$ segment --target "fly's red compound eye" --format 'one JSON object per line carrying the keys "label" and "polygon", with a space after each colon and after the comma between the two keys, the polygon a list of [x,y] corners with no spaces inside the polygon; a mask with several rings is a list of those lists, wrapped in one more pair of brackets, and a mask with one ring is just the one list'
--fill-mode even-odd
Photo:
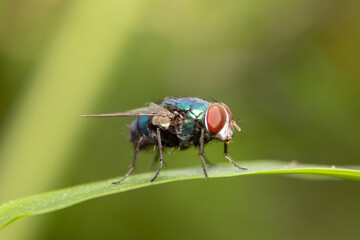
{"label": "fly's red compound eye", "polygon": [[223,103],[221,103],[222,105],[226,110],[229,115],[231,120],[233,120],[233,116],[231,111],[228,106]]}
{"label": "fly's red compound eye", "polygon": [[211,104],[208,110],[206,119],[209,131],[214,134],[218,133],[224,126],[226,122],[227,116],[226,112],[222,104],[216,103],[212,103],[214,104]]}

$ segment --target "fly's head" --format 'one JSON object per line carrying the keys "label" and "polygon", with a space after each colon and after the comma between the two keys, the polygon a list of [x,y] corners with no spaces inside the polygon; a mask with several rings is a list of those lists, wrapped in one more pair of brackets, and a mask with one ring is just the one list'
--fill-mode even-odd
{"label": "fly's head", "polygon": [[205,118],[205,126],[207,131],[214,135],[215,138],[220,140],[224,142],[228,142],[232,139],[234,128],[238,131],[241,131],[240,127],[236,123],[233,118],[232,113],[228,106],[223,103],[212,103],[209,107],[206,113]]}

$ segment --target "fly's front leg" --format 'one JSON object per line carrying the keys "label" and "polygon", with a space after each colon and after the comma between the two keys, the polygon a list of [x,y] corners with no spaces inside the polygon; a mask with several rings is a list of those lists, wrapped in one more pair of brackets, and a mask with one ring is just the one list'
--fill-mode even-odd
{"label": "fly's front leg", "polygon": [[238,168],[242,170],[249,170],[246,168],[240,167],[237,163],[236,164],[230,156],[229,157],[228,150],[228,145],[225,141],[224,146],[224,153],[226,158],[233,164]]}
{"label": "fly's front leg", "polygon": [[140,147],[143,140],[143,137],[140,137],[140,138],[137,144],[136,144],[134,156],[133,161],[132,167],[130,169],[125,175],[123,178],[116,182],[111,183],[113,184],[113,185],[121,183],[124,179],[125,180],[136,167],[137,160],[139,149],[140,151]]}
{"label": "fly's front leg", "polygon": [[160,128],[157,128],[157,132],[158,146],[159,150],[160,160],[159,166],[155,175],[150,181],[151,182],[155,181],[155,180],[157,177],[159,173],[164,161],[163,157],[162,146],[161,139]]}
{"label": "fly's front leg", "polygon": [[204,137],[205,133],[204,132],[204,128],[202,128],[201,131],[200,140],[199,138],[200,148],[200,156],[202,164],[203,172],[204,170],[205,179],[208,179],[208,176],[206,170],[205,164],[204,147]]}

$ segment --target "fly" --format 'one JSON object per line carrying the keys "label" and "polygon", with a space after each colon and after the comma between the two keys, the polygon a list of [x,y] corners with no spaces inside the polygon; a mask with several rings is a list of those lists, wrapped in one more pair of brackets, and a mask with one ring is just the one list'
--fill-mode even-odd
{"label": "fly", "polygon": [[206,180],[208,176],[205,165],[204,144],[216,139],[224,142],[224,155],[233,165],[242,170],[248,170],[235,163],[228,153],[228,144],[232,138],[234,130],[240,131],[241,130],[234,120],[232,113],[226,104],[219,102],[209,102],[198,98],[190,97],[182,98],[166,98],[159,104],[150,103],[147,107],[131,110],[127,112],[93,115],[83,115],[83,117],[112,117],[135,116],[135,120],[131,123],[130,130],[130,140],[133,144],[135,148],[132,166],[125,175],[118,181],[112,183],[119,184],[127,178],[135,168],[137,163],[138,152],[151,146],[158,146],[159,153],[157,155],[160,159],[159,165],[155,175],[149,182],[155,181],[159,174],[164,161],[163,152],[163,147],[175,147],[181,150],[189,148],[191,146],[199,147],[199,153],[205,178]]}

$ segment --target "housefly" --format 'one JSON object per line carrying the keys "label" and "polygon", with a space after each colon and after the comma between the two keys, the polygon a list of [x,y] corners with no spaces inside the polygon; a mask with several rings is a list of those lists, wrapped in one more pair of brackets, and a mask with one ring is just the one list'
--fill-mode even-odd
{"label": "housefly", "polygon": [[224,142],[224,155],[233,165],[242,170],[248,170],[236,164],[228,153],[228,143],[232,138],[234,130],[240,131],[241,130],[234,120],[232,113],[226,104],[219,102],[210,102],[194,97],[184,97],[180,98],[165,98],[160,104],[150,103],[147,107],[131,110],[126,112],[94,115],[83,115],[83,117],[113,117],[136,116],[135,120],[130,124],[130,140],[135,148],[132,166],[125,175],[118,181],[112,183],[119,184],[127,178],[135,168],[137,163],[138,152],[151,146],[157,146],[159,151],[158,156],[160,159],[158,168],[155,175],[149,182],[155,181],[159,174],[164,161],[163,152],[163,147],[174,147],[181,150],[189,148],[191,146],[199,147],[199,153],[205,178],[206,180],[208,176],[205,165],[204,144],[216,139]]}

